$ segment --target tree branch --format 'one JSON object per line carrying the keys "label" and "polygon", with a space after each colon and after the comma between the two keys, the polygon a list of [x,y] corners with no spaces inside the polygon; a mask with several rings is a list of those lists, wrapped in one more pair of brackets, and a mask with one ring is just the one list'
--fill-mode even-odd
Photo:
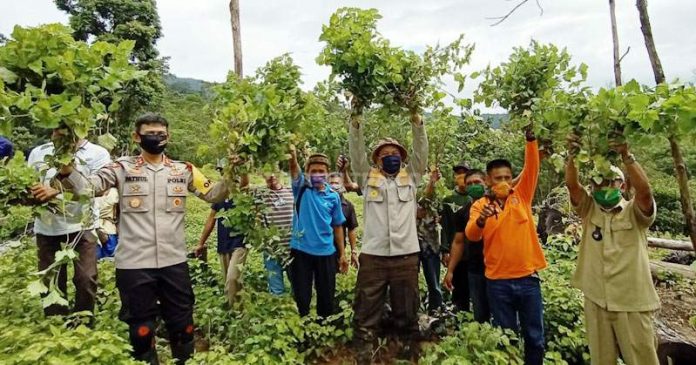
{"label": "tree branch", "polygon": [[620,58],[619,57],[618,63],[622,63],[621,62],[624,58],[629,52],[631,48],[629,45],[626,50]]}
{"label": "tree branch", "polygon": [[[488,19],[493,20],[497,19],[498,21],[490,25],[492,26],[496,26],[502,23],[523,5],[529,1],[530,0],[521,0],[518,4],[509,11],[506,15],[499,17],[490,17],[485,19]],[[541,14],[543,14],[543,9],[540,4],[539,1],[540,0],[536,0],[537,5],[541,10]]]}

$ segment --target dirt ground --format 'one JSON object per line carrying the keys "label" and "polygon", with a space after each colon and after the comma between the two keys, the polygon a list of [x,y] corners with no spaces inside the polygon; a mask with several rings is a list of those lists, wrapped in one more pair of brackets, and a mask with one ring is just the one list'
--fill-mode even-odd
{"label": "dirt ground", "polygon": [[657,313],[657,317],[674,330],[686,338],[696,343],[696,327],[689,323],[690,319],[696,315],[696,283],[692,281],[681,281],[675,285],[668,287],[662,283],[658,283],[656,287],[660,298],[662,307]]}

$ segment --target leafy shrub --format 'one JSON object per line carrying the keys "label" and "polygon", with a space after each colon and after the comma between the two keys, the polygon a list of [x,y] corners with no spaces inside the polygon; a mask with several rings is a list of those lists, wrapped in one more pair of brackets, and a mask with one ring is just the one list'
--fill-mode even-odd
{"label": "leafy shrub", "polygon": [[462,322],[454,333],[445,337],[439,342],[427,346],[421,359],[421,364],[441,364],[445,365],[464,364],[523,364],[523,358],[520,349],[515,345],[517,338],[514,333],[495,328],[488,324],[480,324],[476,322]]}
{"label": "leafy shrub", "polygon": [[542,284],[542,294],[544,305],[544,323],[547,353],[547,361],[557,362],[556,360],[561,359],[571,364],[578,364],[589,363],[589,353],[585,332],[583,306],[583,295],[581,291],[572,287],[570,281],[576,266],[577,246],[573,245],[570,237],[562,235],[549,236],[549,247],[545,250],[549,266],[541,272]]}

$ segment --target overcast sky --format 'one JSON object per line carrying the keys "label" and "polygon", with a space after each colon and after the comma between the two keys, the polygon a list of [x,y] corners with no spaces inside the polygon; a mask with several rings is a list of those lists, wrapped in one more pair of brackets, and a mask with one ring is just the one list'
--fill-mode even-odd
{"label": "overcast sky", "polygon": [[[386,0],[379,1],[275,0],[252,1],[240,0],[243,50],[245,74],[249,74],[268,60],[288,51],[302,68],[306,88],[327,77],[330,70],[314,62],[323,44],[318,41],[322,26],[336,9],[343,6],[376,7],[384,17],[378,24],[379,31],[394,44],[408,49],[421,50],[425,44],[447,43],[463,32],[467,41],[477,45],[468,70],[480,70],[488,64],[497,64],[507,58],[514,46],[525,46],[533,39],[567,48],[576,62],[585,62],[589,67],[589,82],[593,87],[612,86],[613,80],[608,0],[540,0],[545,12],[541,15],[534,1],[529,1],[505,22],[495,27],[489,25],[494,21],[486,18],[504,15],[518,0],[430,0],[426,1]],[[222,82],[233,65],[232,43],[227,0],[158,0],[158,6],[164,37],[157,42],[161,55],[169,57],[170,71],[179,76]],[[648,3],[656,45],[668,79],[696,80],[696,74],[696,0],[653,0]],[[617,0],[617,13],[621,52],[630,46],[630,51],[622,63],[624,80],[635,78],[644,83],[653,83],[652,73],[640,30],[635,0]],[[52,0],[0,0],[0,32],[8,36],[15,24],[31,26],[51,22],[67,22],[67,15],[57,10]],[[465,94],[472,91],[472,84],[465,89]]]}

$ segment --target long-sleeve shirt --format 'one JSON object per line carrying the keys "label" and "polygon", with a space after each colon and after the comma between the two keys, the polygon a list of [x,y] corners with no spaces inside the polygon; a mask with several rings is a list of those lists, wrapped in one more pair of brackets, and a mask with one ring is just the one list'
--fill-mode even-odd
{"label": "long-sleeve shirt", "polygon": [[[479,241],[483,238],[484,248],[485,276],[489,279],[512,279],[528,276],[548,266],[538,239],[532,213],[532,202],[537,185],[540,164],[537,141],[533,141],[526,144],[525,153],[525,164],[517,185],[508,197],[502,208],[498,205],[497,201],[491,202],[489,198],[481,198],[473,204],[470,212],[470,216],[465,233],[467,238],[471,241]],[[487,218],[484,228],[479,227],[476,222],[480,216],[483,209],[488,204],[497,204],[498,215]]]}
{"label": "long-sleeve shirt", "polygon": [[365,200],[364,207],[364,226],[363,243],[361,252],[372,255],[381,256],[397,256],[415,253],[420,251],[417,232],[416,215],[417,202],[416,198],[417,186],[427,168],[427,161],[429,150],[426,132],[423,124],[412,125],[413,141],[413,149],[406,168],[402,168],[395,177],[387,177],[376,167],[372,167],[368,159],[362,129],[350,126],[349,146],[351,161],[354,177],[360,186]]}
{"label": "long-sleeve shirt", "polygon": [[115,207],[119,202],[118,190],[115,188],[110,188],[106,194],[95,198],[95,205],[97,206],[99,213],[99,222],[98,227],[106,233],[106,234],[113,235],[117,234],[116,217],[116,211]]}
{"label": "long-sleeve shirt", "polygon": [[[76,201],[65,201],[66,214],[58,214],[47,212],[35,219],[34,231],[39,234],[50,236],[57,236],[97,228],[99,216],[95,202],[83,203]],[[93,174],[103,167],[111,163],[111,158],[107,149],[84,140],[75,153],[75,169],[81,173],[87,175]],[[56,168],[49,168],[45,160],[47,156],[54,154],[54,146],[52,142],[33,148],[28,157],[28,164],[38,171],[48,168],[44,176],[43,183],[48,186],[57,173]]]}
{"label": "long-sleeve shirt", "polygon": [[119,269],[163,268],[187,261],[184,228],[184,218],[187,193],[191,192],[206,201],[216,203],[224,201],[229,192],[223,183],[213,183],[200,173],[193,165],[164,158],[162,163],[158,165],[149,164],[140,156],[122,158],[91,176],[86,176],[76,171],[60,181],[64,187],[83,195],[93,192],[95,196],[101,196],[113,187],[117,188],[120,196],[119,243],[115,256],[115,266]]}

